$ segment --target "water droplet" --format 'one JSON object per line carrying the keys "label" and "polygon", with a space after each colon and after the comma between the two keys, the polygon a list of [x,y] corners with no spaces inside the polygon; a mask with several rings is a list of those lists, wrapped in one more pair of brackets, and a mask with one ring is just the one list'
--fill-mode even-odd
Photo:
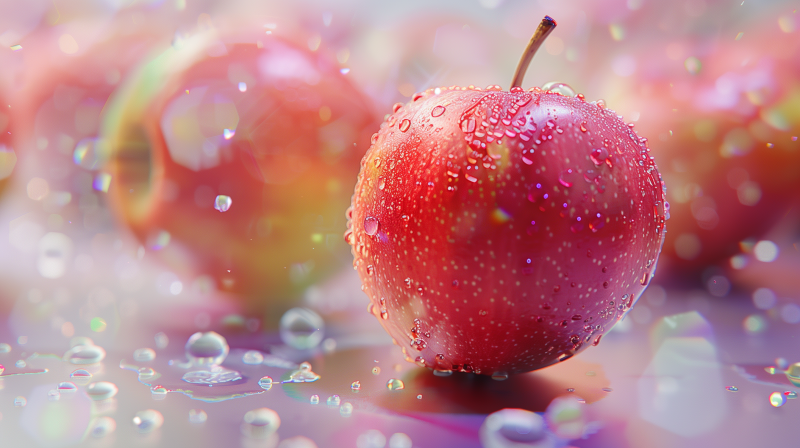
{"label": "water droplet", "polygon": [[779,392],[773,392],[769,397],[769,401],[772,406],[777,408],[783,406],[786,402],[786,397],[783,393]]}
{"label": "water droplet", "polygon": [[580,124],[580,130],[583,132],[587,132],[586,123],[585,121]]}
{"label": "water droplet", "polygon": [[84,364],[94,364],[98,363],[104,359],[106,355],[106,353],[104,349],[98,346],[90,345],[77,345],[68,350],[63,356],[63,360],[73,364],[83,365]]}
{"label": "water droplet", "polygon": [[376,366],[372,368],[372,374],[374,375],[378,375],[381,371],[380,367]]}
{"label": "water droplet", "polygon": [[462,120],[460,124],[461,128],[462,131],[466,133],[471,133],[475,131],[476,127],[476,120],[471,116],[463,120],[462,118]]}
{"label": "water droplet", "polygon": [[264,407],[249,411],[244,415],[243,422],[241,429],[244,435],[252,438],[263,439],[270,437],[277,431],[280,426],[281,422],[280,418],[276,412],[271,409]]}
{"label": "water droplet", "polygon": [[603,391],[607,393],[609,393],[613,391],[613,389],[609,387],[606,387],[602,388]]}
{"label": "water droplet", "polygon": [[574,184],[572,178],[574,173],[572,169],[567,169],[560,174],[559,179],[559,183],[565,187],[570,187]]}
{"label": "water droplet", "polygon": [[444,114],[445,110],[446,110],[445,107],[441,106],[442,105],[437,105],[432,109],[431,114],[434,117],[438,117]]}
{"label": "water droplet", "polygon": [[731,392],[736,392],[738,391],[738,387],[734,386],[726,386],[725,389]]}
{"label": "water droplet", "polygon": [[155,385],[150,388],[152,397],[157,400],[161,400],[165,398],[169,391],[168,389],[161,385]]}
{"label": "water droplet", "polygon": [[520,409],[504,409],[489,415],[482,424],[479,434],[482,445],[488,448],[497,448],[529,446],[540,446],[544,447],[555,446],[555,441],[545,428],[544,420],[540,414]]}
{"label": "water droplet", "polygon": [[219,195],[215,197],[214,208],[221,212],[225,212],[229,210],[232,204],[232,197],[225,195]]}
{"label": "water droplet", "polygon": [[17,396],[14,400],[14,406],[17,407],[22,407],[26,406],[27,402],[27,399],[23,396]]}
{"label": "water droplet", "polygon": [[410,127],[411,123],[409,119],[403,119],[400,124],[399,126],[399,130],[402,132],[406,132]]}
{"label": "water droplet", "polygon": [[218,365],[222,363],[229,353],[229,347],[226,339],[222,336],[215,332],[196,332],[188,339],[185,345],[185,353],[190,362],[195,365]]}
{"label": "water droplet", "polygon": [[367,216],[364,220],[364,230],[367,235],[372,236],[376,234],[378,230],[379,226],[379,222],[377,218],[371,216]]}
{"label": "water droplet", "polygon": [[142,348],[134,351],[133,356],[134,360],[138,362],[146,362],[154,360],[156,356],[155,350],[148,348]]}
{"label": "water droplet", "polygon": [[233,370],[224,369],[217,366],[212,366],[210,370],[198,370],[185,373],[182,377],[182,381],[192,384],[198,384],[211,385],[227,383],[242,380],[242,374]]}
{"label": "water droplet", "polygon": [[0,343],[0,354],[8,353],[11,351],[11,347],[9,344],[5,343]]}
{"label": "water droplet", "polygon": [[576,92],[570,86],[564,83],[558,82],[548,82],[542,86],[542,90],[561,94],[561,95],[569,97],[576,97]]}
{"label": "water droplet", "polygon": [[82,385],[86,385],[90,382],[92,378],[92,374],[86,370],[82,369],[77,369],[70,374],[70,378],[78,384]]}
{"label": "water droplet", "polygon": [[223,128],[223,136],[225,140],[229,140],[233,138],[235,135],[235,129],[229,129],[225,128],[224,130]]}
{"label": "water droplet", "polygon": [[594,164],[598,166],[606,162],[609,156],[608,150],[605,148],[597,148],[592,150],[590,154],[590,158]]}
{"label": "water droplet", "polygon": [[161,427],[164,421],[162,414],[158,411],[151,409],[147,409],[136,413],[132,420],[139,433],[149,433]]}
{"label": "water droplet", "polygon": [[75,383],[71,382],[62,382],[58,384],[58,391],[61,393],[68,393],[66,394],[74,393],[77,391],[77,387]]}
{"label": "water droplet", "polygon": [[22,360],[19,360],[15,362],[15,366],[18,368],[24,368],[27,366],[26,361]]}
{"label": "water droplet", "polygon": [[341,404],[341,400],[339,395],[333,395],[327,398],[327,405],[333,407],[337,407]]}
{"label": "water droplet", "polygon": [[238,88],[240,92],[246,92],[247,90],[247,84],[244,82],[239,82],[238,84]]}
{"label": "water droplet", "polygon": [[319,395],[318,395],[315,394],[311,396],[309,401],[310,401],[311,404],[314,405],[318,404],[320,399]]}
{"label": "water droplet", "polygon": [[390,390],[401,390],[405,388],[403,381],[399,379],[393,378],[387,381],[387,388]]}
{"label": "water droplet", "polygon": [[322,341],[324,334],[324,321],[321,316],[312,310],[305,308],[292,308],[283,315],[280,322],[280,336],[282,341],[293,348],[300,350],[314,348]]}
{"label": "water droplet", "polygon": [[94,401],[99,401],[109,399],[113,397],[117,394],[118,390],[117,386],[113,383],[109,382],[102,381],[89,384],[86,390],[87,395]]}
{"label": "water droplet", "polygon": [[785,391],[784,394],[785,395],[787,399],[796,399],[798,395],[797,394],[795,391]]}
{"label": "water droplet", "polygon": [[344,417],[350,417],[352,414],[353,410],[353,406],[350,402],[347,402],[343,403],[339,410],[341,416]]}
{"label": "water droplet", "polygon": [[263,389],[265,390],[269,390],[272,388],[273,384],[273,380],[272,378],[268,376],[263,376],[258,382],[259,386]]}
{"label": "water droplet", "polygon": [[116,421],[112,418],[107,416],[103,416],[96,419],[91,426],[90,433],[93,437],[97,438],[101,438],[106,436],[114,432],[116,428]]}
{"label": "water droplet", "polygon": [[492,379],[496,381],[503,381],[507,380],[509,376],[507,372],[499,371],[492,373]]}
{"label": "water droplet", "polygon": [[291,373],[289,382],[297,383],[306,382],[313,382],[318,380],[320,376],[311,370],[311,365],[307,362],[302,362],[297,370]]}
{"label": "water droplet", "polygon": [[361,385],[360,381],[354,381],[351,385],[351,389],[352,391],[357,393],[358,392],[361,390]]}
{"label": "water droplet", "polygon": [[201,424],[207,421],[208,417],[206,412],[201,409],[191,409],[188,414],[188,419],[190,423],[195,424]]}
{"label": "water droplet", "polygon": [[264,362],[264,355],[260,352],[256,350],[249,350],[242,355],[242,363],[250,365],[258,365]]}

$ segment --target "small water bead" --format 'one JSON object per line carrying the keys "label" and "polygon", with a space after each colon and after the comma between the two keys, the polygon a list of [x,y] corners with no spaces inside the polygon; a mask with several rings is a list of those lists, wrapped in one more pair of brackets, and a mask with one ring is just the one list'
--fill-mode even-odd
{"label": "small water bead", "polygon": [[77,384],[84,385],[88,384],[91,380],[93,375],[85,369],[77,369],[70,374],[70,378]]}
{"label": "small water bead", "polygon": [[27,403],[27,399],[23,396],[19,396],[14,399],[14,406],[17,407],[25,407]]}
{"label": "small water bead", "polygon": [[409,119],[403,119],[400,124],[399,126],[399,130],[402,132],[407,132],[411,125],[411,123]]}
{"label": "small water bead", "polygon": [[285,313],[281,318],[280,323],[280,336],[282,341],[291,347],[299,350],[310,349],[318,346],[324,336],[325,323],[321,316],[312,310],[305,308],[292,308]]}
{"label": "small water bead", "polygon": [[263,389],[265,390],[269,390],[272,388],[273,384],[273,379],[269,376],[264,376],[258,381],[258,385]]}
{"label": "small water bead", "polygon": [[262,353],[256,350],[249,350],[242,355],[242,363],[250,365],[259,365],[263,363],[264,357]]}
{"label": "small water bead", "polygon": [[389,439],[389,448],[412,448],[413,444],[411,438],[407,434],[403,433],[394,433]]}
{"label": "small water bead", "polygon": [[99,346],[89,345],[76,345],[63,354],[63,360],[73,364],[82,365],[95,364],[100,362],[105,358],[106,354],[105,350]]}
{"label": "small water bead", "polygon": [[364,230],[367,235],[372,236],[376,234],[378,230],[379,226],[379,222],[377,218],[371,216],[367,216],[364,220]]}
{"label": "small water bead", "polygon": [[201,424],[207,421],[208,417],[206,412],[201,409],[191,409],[188,414],[188,419],[190,423],[195,424]]}
{"label": "small water bead", "polygon": [[227,356],[229,352],[229,347],[226,339],[222,336],[215,332],[211,331],[209,332],[196,332],[188,339],[185,348],[185,353],[190,362],[196,365],[207,365],[205,364],[217,365],[221,364]]}
{"label": "small water bead", "polygon": [[503,381],[507,380],[509,376],[507,372],[497,371],[492,374],[492,379],[496,381]]}
{"label": "small water bead", "polygon": [[59,392],[63,394],[66,393],[74,393],[77,391],[77,387],[75,383],[71,382],[62,382],[58,384],[57,388]]}
{"label": "small water bead", "polygon": [[739,390],[738,387],[734,386],[726,386],[725,389],[731,392],[737,392]]}
{"label": "small water bead", "polygon": [[169,391],[168,389],[161,385],[155,385],[150,388],[151,392],[152,395],[154,399],[162,399],[166,396]]}
{"label": "small water bead", "polygon": [[351,389],[352,391],[357,393],[358,392],[361,390],[361,385],[360,381],[354,381],[351,385]]}
{"label": "small water bead", "polygon": [[87,395],[94,401],[99,401],[109,399],[115,396],[118,392],[118,387],[114,383],[103,381],[90,383],[86,390]]}
{"label": "small water bead", "polygon": [[318,397],[320,396],[315,394],[311,396],[309,402],[313,405],[319,404],[320,397]]}
{"label": "small water bead", "polygon": [[328,406],[333,407],[337,407],[341,404],[341,399],[339,395],[333,395],[329,397],[328,397],[326,402]]}
{"label": "small water bead", "polygon": [[9,353],[11,350],[11,346],[7,343],[0,343],[0,354]]}
{"label": "small water bead", "polygon": [[112,418],[107,416],[103,416],[98,418],[92,423],[90,431],[91,437],[100,438],[104,437],[112,433],[116,430],[116,421]]}
{"label": "small water bead", "polygon": [[152,409],[147,409],[136,413],[132,420],[133,424],[135,425],[138,432],[143,433],[149,433],[161,427],[164,421],[163,415],[159,411]]}
{"label": "small water bead", "polygon": [[225,212],[229,210],[232,204],[232,197],[225,195],[219,195],[215,197],[214,208],[221,212]]}
{"label": "small water bead", "polygon": [[783,393],[779,392],[773,392],[769,397],[769,401],[772,406],[777,408],[783,406],[786,402],[786,397]]}
{"label": "small water bead", "polygon": [[798,395],[797,394],[795,391],[785,391],[784,394],[785,395],[787,399],[796,399]]}
{"label": "small water bead", "polygon": [[420,400],[424,397],[423,396],[422,394],[418,394],[416,398],[419,400]]}
{"label": "small water bead", "polygon": [[443,115],[446,110],[446,108],[440,105],[437,105],[432,109],[431,114],[434,117],[438,117],[442,115]]}
{"label": "small water bead", "polygon": [[160,332],[155,335],[154,336],[154,340],[157,348],[160,349],[164,349],[168,346],[169,340],[168,336],[164,333]]}
{"label": "small water bead", "polygon": [[133,356],[134,360],[138,362],[147,362],[155,360],[156,355],[155,351],[150,348],[142,348],[134,351]]}
{"label": "small water bead", "polygon": [[542,86],[542,91],[549,91],[560,94],[564,96],[571,97],[576,97],[576,92],[570,86],[564,83],[558,82],[548,82]]}
{"label": "small water bead", "polygon": [[192,384],[198,384],[213,385],[227,383],[241,380],[243,376],[239,372],[232,370],[217,368],[210,370],[201,370],[188,372],[182,376],[182,381]]}
{"label": "small water bead", "polygon": [[399,379],[393,378],[387,381],[387,388],[390,390],[400,390],[404,389],[404,382]]}
{"label": "small water bead", "polygon": [[317,381],[320,377],[319,375],[313,372],[310,363],[304,362],[300,364],[298,369],[290,374],[289,382],[297,383],[308,382],[312,382]]}
{"label": "small water bead", "polygon": [[380,374],[381,370],[380,367],[376,366],[372,368],[372,373],[373,375],[377,375]]}
{"label": "small water bead", "polygon": [[149,367],[142,367],[137,370],[139,380],[149,380],[153,379],[156,375],[156,374],[155,370]]}
{"label": "small water bead", "polygon": [[341,416],[344,417],[350,417],[352,414],[353,410],[353,406],[350,402],[347,402],[343,403],[339,410]]}
{"label": "small water bead", "polygon": [[19,360],[15,362],[15,366],[18,368],[25,368],[27,365],[26,361],[22,360]]}
{"label": "small water bead", "polygon": [[489,415],[480,427],[479,435],[483,446],[487,448],[505,448],[529,446],[534,447],[550,447],[555,445],[554,441],[546,429],[544,420],[541,415],[521,409],[503,409]]}

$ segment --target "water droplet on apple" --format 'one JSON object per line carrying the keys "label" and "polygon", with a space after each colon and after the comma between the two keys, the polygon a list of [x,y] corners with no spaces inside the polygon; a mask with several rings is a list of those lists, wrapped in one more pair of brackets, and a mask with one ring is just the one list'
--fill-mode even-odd
{"label": "water droplet on apple", "polygon": [[464,119],[463,118],[460,124],[461,130],[466,133],[471,133],[475,131],[476,127],[476,121],[473,117],[469,116],[471,117]]}
{"label": "water droplet on apple", "polygon": [[548,82],[542,86],[542,90],[546,91],[550,91],[556,93],[569,97],[576,97],[576,92],[570,86],[564,83],[558,82]]}
{"label": "water droplet on apple", "polygon": [[399,379],[393,378],[389,380],[388,379],[387,386],[388,389],[393,391],[400,390],[404,389],[405,386],[403,381]]}
{"label": "water droplet on apple", "polygon": [[438,117],[442,115],[443,115],[446,110],[445,106],[437,105],[432,109],[431,114],[434,117]]}
{"label": "water droplet on apple", "polygon": [[376,234],[378,230],[379,226],[379,222],[377,218],[371,216],[367,216],[364,220],[364,230],[367,235],[372,236]]}
{"label": "water droplet on apple", "polygon": [[409,119],[403,119],[400,124],[399,127],[400,131],[402,132],[406,132],[410,127],[411,123]]}

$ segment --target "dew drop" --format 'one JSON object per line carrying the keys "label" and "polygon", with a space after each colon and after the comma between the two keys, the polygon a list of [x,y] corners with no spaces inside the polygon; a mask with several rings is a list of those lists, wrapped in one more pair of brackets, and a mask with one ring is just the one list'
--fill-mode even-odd
{"label": "dew drop", "polygon": [[351,385],[351,389],[352,391],[357,393],[358,392],[361,390],[361,385],[360,381],[354,381]]}
{"label": "dew drop", "polygon": [[326,402],[328,406],[333,407],[337,407],[341,404],[341,399],[339,395],[332,395],[327,398]]}
{"label": "dew drop", "polygon": [[258,381],[258,385],[263,389],[265,390],[269,390],[272,388],[273,384],[273,379],[269,376],[264,376]]}
{"label": "dew drop", "polygon": [[219,195],[215,197],[214,208],[221,212],[225,212],[229,210],[232,204],[232,197],[225,195]]}
{"label": "dew drop", "polygon": [[496,381],[503,381],[507,380],[509,376],[507,372],[499,371],[493,373],[491,378]]}
{"label": "dew drop", "polygon": [[23,396],[17,396],[14,400],[14,406],[17,407],[25,407],[27,404],[27,399]]}
{"label": "dew drop", "polygon": [[57,389],[53,389],[49,391],[48,390],[47,396],[49,401],[56,401],[60,400],[61,396],[61,394]]}
{"label": "dew drop", "polygon": [[249,365],[258,365],[263,363],[264,359],[264,355],[260,351],[254,350],[249,350],[242,355],[242,363]]}
{"label": "dew drop", "polygon": [[475,131],[476,127],[476,121],[473,117],[469,117],[467,118],[462,120],[460,124],[461,128],[462,131],[466,133],[471,133]]}
{"label": "dew drop", "polygon": [[229,348],[226,338],[215,332],[211,331],[209,332],[196,332],[188,339],[185,345],[185,355],[193,365],[218,365],[222,363],[229,353]]}
{"label": "dew drop", "polygon": [[404,389],[405,386],[403,381],[399,379],[393,378],[387,381],[387,388],[394,391],[396,390],[400,390]]}
{"label": "dew drop", "polygon": [[74,393],[77,391],[77,387],[75,383],[71,382],[62,382],[58,384],[58,390],[60,393],[64,393],[69,394]]}
{"label": "dew drop", "polygon": [[15,362],[15,367],[20,368],[24,368],[27,366],[26,361],[22,360],[19,360]]}
{"label": "dew drop", "polygon": [[364,220],[364,228],[366,235],[372,236],[376,234],[379,227],[379,223],[378,219],[372,216],[367,216]]}
{"label": "dew drop", "polygon": [[320,379],[320,376],[311,370],[312,368],[311,364],[307,362],[302,362],[298,369],[290,374],[289,382],[296,383],[314,382]]}
{"label": "dew drop", "polygon": [[87,395],[94,401],[99,401],[109,399],[113,397],[117,394],[118,390],[117,386],[113,383],[104,381],[100,381],[89,384],[86,390]]}
{"label": "dew drop", "polygon": [[376,366],[372,368],[372,373],[373,375],[377,375],[380,374],[381,370],[380,367]]}
{"label": "dew drop", "polygon": [[479,434],[482,446],[489,448],[522,447],[544,447],[554,446],[554,442],[546,429],[543,417],[536,413],[520,409],[503,409],[489,415],[482,424]]}
{"label": "dew drop", "polygon": [[134,360],[138,362],[148,362],[154,360],[156,356],[155,350],[148,348],[142,348],[134,351],[133,356]]}
{"label": "dew drop", "polygon": [[733,392],[737,392],[739,390],[738,387],[734,386],[727,386],[724,388],[728,391]]}
{"label": "dew drop", "polygon": [[353,410],[353,406],[350,402],[347,402],[343,403],[339,410],[341,416],[344,417],[350,417],[352,414]]}
{"label": "dew drop", "polygon": [[410,127],[411,123],[409,119],[403,119],[400,124],[399,126],[399,130],[402,132],[406,132]]}
{"label": "dew drop", "polygon": [[548,82],[542,86],[542,90],[546,91],[550,91],[556,93],[569,97],[576,97],[576,92],[570,86],[564,83],[558,82]]}
{"label": "dew drop", "polygon": [[85,385],[89,383],[92,378],[92,374],[86,370],[82,369],[77,369],[70,374],[70,378],[76,383],[81,385]]}
{"label": "dew drop", "polygon": [[580,124],[580,128],[581,132],[587,132],[586,123],[585,121]]}
{"label": "dew drop", "polygon": [[434,117],[438,117],[444,114],[445,110],[446,110],[445,107],[441,106],[442,105],[437,105],[432,109],[431,114]]}
{"label": "dew drop", "polygon": [[786,402],[786,397],[783,393],[779,392],[773,392],[769,397],[769,401],[772,406],[777,408],[783,406]]}
{"label": "dew drop", "polygon": [[321,316],[315,312],[307,308],[298,308],[289,309],[281,318],[280,323],[280,336],[282,341],[291,347],[300,350],[310,349],[318,346],[322,340],[324,336],[325,323]]}
{"label": "dew drop", "polygon": [[105,350],[99,346],[91,345],[76,345],[63,354],[63,360],[73,364],[83,365],[86,364],[94,364],[98,363],[104,359],[106,354]]}
{"label": "dew drop", "polygon": [[320,397],[318,397],[320,396],[315,394],[311,396],[309,402],[313,405],[319,404]]}
{"label": "dew drop", "polygon": [[244,435],[251,438],[260,439],[266,439],[276,432],[280,426],[281,422],[280,418],[276,412],[268,408],[264,407],[262,408],[254,409],[245,413],[241,430]]}

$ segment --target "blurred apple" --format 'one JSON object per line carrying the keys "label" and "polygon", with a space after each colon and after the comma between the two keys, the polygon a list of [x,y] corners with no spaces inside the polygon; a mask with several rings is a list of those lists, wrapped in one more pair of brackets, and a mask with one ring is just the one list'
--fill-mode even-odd
{"label": "blurred apple", "polygon": [[370,102],[343,76],[337,63],[317,53],[301,49],[269,33],[241,37],[223,36],[211,31],[185,40],[146,64],[127,82],[108,107],[103,133],[110,183],[109,194],[118,218],[141,240],[148,252],[157,252],[161,260],[182,277],[210,275],[219,289],[242,295],[252,311],[272,302],[271,311],[279,310],[307,286],[328,273],[349,265],[348,248],[343,239],[345,215],[362,156],[377,125]]}

